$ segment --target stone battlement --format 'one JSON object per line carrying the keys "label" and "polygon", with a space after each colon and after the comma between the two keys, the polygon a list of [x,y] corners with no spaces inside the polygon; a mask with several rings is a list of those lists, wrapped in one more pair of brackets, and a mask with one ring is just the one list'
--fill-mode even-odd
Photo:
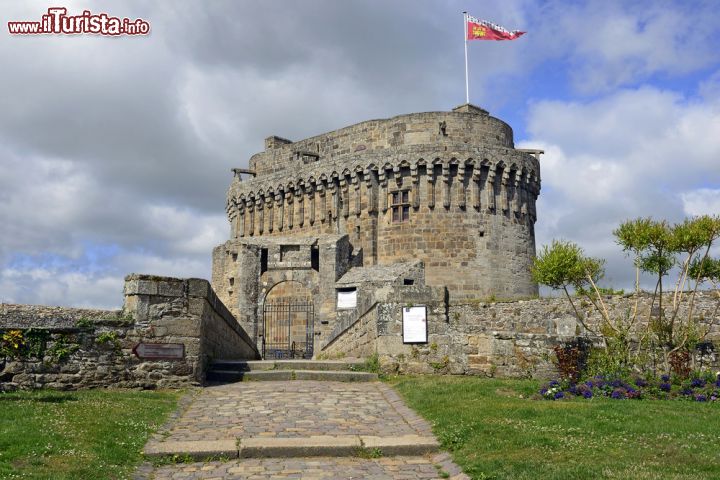
{"label": "stone battlement", "polygon": [[251,156],[250,167],[261,178],[269,174],[293,169],[293,175],[298,167],[317,162],[326,163],[345,157],[352,157],[364,153],[389,153],[398,148],[431,146],[435,151],[439,145],[448,150],[469,143],[513,149],[513,135],[511,127],[504,122],[489,115],[487,111],[471,105],[463,105],[450,112],[430,112],[406,114],[386,119],[370,120],[295,142],[274,135],[265,139],[265,151]]}

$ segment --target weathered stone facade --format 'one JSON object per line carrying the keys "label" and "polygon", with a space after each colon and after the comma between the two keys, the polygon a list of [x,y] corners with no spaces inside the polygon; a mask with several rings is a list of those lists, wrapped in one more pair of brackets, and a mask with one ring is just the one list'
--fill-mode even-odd
{"label": "weathered stone facade", "polygon": [[[534,226],[536,218],[535,204],[540,188],[539,162],[531,152],[514,149],[512,130],[507,124],[472,105],[464,105],[451,111],[410,114],[383,120],[373,120],[295,142],[276,137],[266,138],[265,151],[250,158],[250,170],[237,169],[228,193],[227,212],[231,227],[230,240],[214,249],[212,287],[249,333],[262,343],[262,308],[276,284],[289,281],[304,284],[315,308],[314,332],[316,349],[329,341],[339,318],[348,314],[336,310],[336,294],[343,284],[340,278],[358,268],[385,267],[420,261],[423,280],[428,286],[444,287],[452,302],[494,296],[511,299],[537,295],[537,285],[533,282],[529,270],[535,251]],[[379,281],[365,287],[380,288]],[[400,276],[387,279],[392,283]]]}
{"label": "weathered stone facade", "polygon": [[[584,335],[599,346],[603,338],[586,335],[565,298],[552,298],[499,302],[448,303],[444,289],[424,286],[419,262],[393,266],[392,273],[379,266],[356,270],[353,276],[345,276],[346,285],[358,285],[362,292],[356,309],[340,311],[334,328],[315,354],[319,358],[366,357],[377,354],[384,371],[394,373],[430,373],[545,378],[556,375],[552,359],[554,346]],[[205,281],[133,276],[126,286],[126,310],[108,311],[3,304],[0,309],[0,326],[2,330],[44,328],[51,332],[50,344],[59,341],[79,347],[64,361],[44,363],[39,359],[0,362],[0,389],[51,387],[64,389],[109,386],[152,388],[202,383],[208,362],[214,358],[258,358],[249,338],[217,302]],[[693,358],[697,366],[720,370],[720,315],[717,292],[700,292],[694,310],[707,332],[704,356],[699,349]],[[402,333],[402,310],[410,305],[426,305],[428,315],[428,342],[423,344],[404,344]],[[181,361],[157,361],[139,360],[130,351],[139,342],[184,343],[187,356]],[[621,314],[633,307],[634,300],[628,295],[606,297],[611,316]],[[590,306],[584,305],[580,309],[592,329],[601,319]],[[647,318],[650,300],[648,295],[639,301],[640,318]],[[100,342],[98,338],[111,332],[118,341]],[[414,285],[405,285],[405,278],[413,279]]]}
{"label": "weathered stone facade", "polygon": [[[42,388],[71,389],[108,386],[138,388],[172,387],[203,384],[208,363],[215,358],[254,359],[260,357],[253,343],[213,292],[205,279],[181,279],[143,275],[131,275],[126,278],[124,309],[113,311],[3,304],[0,308],[0,331],[20,330],[26,337],[34,329],[47,335],[45,354],[40,358],[32,355],[24,358],[0,358],[0,391],[21,388]],[[177,359],[141,359],[133,353],[133,348],[142,343],[182,345],[184,355]],[[62,351],[60,359],[52,355]]]}
{"label": "weathered stone facade", "polygon": [[[419,289],[415,287],[398,287],[371,308],[322,349],[320,356],[331,358],[346,356],[366,356],[377,353],[384,371],[395,373],[441,373],[515,377],[548,378],[556,373],[552,359],[554,346],[584,336],[598,346],[603,346],[603,338],[588,334],[577,320],[569,303],[563,298],[550,298],[491,303],[484,302],[446,303],[441,289]],[[694,311],[703,329],[707,329],[704,349],[696,351],[694,357],[695,365],[717,370],[720,366],[720,315],[717,292],[700,292],[696,298]],[[404,344],[402,334],[402,308],[413,303],[427,305],[428,321],[428,343],[415,345]],[[613,317],[624,314],[634,307],[634,299],[626,294],[605,298],[610,313]],[[601,320],[599,314],[588,304],[580,308],[589,327],[596,330]],[[645,295],[639,301],[639,325],[645,325],[650,306],[650,295]]]}

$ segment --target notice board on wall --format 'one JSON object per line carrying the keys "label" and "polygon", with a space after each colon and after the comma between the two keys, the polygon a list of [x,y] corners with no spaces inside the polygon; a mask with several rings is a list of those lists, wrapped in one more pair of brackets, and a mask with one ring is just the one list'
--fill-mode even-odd
{"label": "notice board on wall", "polygon": [[337,309],[351,309],[356,308],[357,304],[357,289],[347,289],[343,290],[337,290]]}
{"label": "notice board on wall", "polygon": [[402,307],[402,315],[403,343],[407,344],[412,343],[427,343],[428,332],[427,327],[427,311],[425,305],[418,306]]}

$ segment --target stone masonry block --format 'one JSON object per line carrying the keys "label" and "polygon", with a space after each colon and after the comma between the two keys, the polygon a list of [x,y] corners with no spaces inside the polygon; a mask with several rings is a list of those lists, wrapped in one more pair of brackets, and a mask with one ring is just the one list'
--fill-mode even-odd
{"label": "stone masonry block", "polygon": [[183,283],[182,279],[177,281],[162,281],[157,283],[157,289],[158,295],[176,297],[183,296]]}
{"label": "stone masonry block", "polygon": [[189,295],[195,297],[205,297],[209,296],[211,291],[209,283],[205,280],[201,279],[192,278],[187,280],[189,285],[188,292]]}
{"label": "stone masonry block", "polygon": [[206,309],[206,302],[203,298],[197,297],[190,297],[188,304],[188,314],[193,315],[201,316],[205,313]]}
{"label": "stone masonry block", "polygon": [[123,294],[127,296],[130,295],[134,295],[138,293],[138,286],[139,282],[136,278],[131,280],[127,280],[125,281],[123,290]]}
{"label": "stone masonry block", "polygon": [[153,280],[145,280],[141,279],[136,281],[136,291],[128,294],[151,295],[157,295],[158,291],[157,282]]}
{"label": "stone masonry block", "polygon": [[140,298],[136,295],[125,295],[123,305],[123,310],[126,312],[130,312],[134,311],[137,307]]}
{"label": "stone masonry block", "polygon": [[563,336],[572,336],[576,334],[576,330],[578,326],[577,320],[572,317],[565,317],[556,319],[556,334]]}
{"label": "stone masonry block", "polygon": [[486,355],[468,355],[468,361],[469,365],[474,366],[481,366],[490,364],[490,358]]}
{"label": "stone masonry block", "polygon": [[152,325],[158,327],[163,327],[166,331],[166,335],[171,336],[200,336],[200,320],[196,317],[192,316],[190,317],[166,317],[152,320]]}
{"label": "stone masonry block", "polygon": [[132,315],[135,321],[139,323],[146,322],[150,319],[150,304],[148,296],[138,296],[126,297],[126,311]]}

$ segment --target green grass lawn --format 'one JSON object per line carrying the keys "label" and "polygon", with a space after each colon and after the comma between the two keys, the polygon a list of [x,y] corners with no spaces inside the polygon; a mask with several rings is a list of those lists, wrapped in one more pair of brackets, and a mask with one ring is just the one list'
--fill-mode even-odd
{"label": "green grass lawn", "polygon": [[135,466],[141,461],[141,451],[150,431],[155,430],[175,408],[181,392],[159,391],[90,390],[73,392],[36,391],[0,394],[0,479],[115,479],[130,478]]}
{"label": "green grass lawn", "polygon": [[554,401],[529,399],[537,390],[539,382],[516,380],[502,380],[465,377],[395,377],[387,380],[400,391],[409,404],[433,424],[433,428],[443,447],[451,452],[455,461],[474,479],[684,479],[720,479],[720,404],[684,401],[618,400],[605,399]]}

